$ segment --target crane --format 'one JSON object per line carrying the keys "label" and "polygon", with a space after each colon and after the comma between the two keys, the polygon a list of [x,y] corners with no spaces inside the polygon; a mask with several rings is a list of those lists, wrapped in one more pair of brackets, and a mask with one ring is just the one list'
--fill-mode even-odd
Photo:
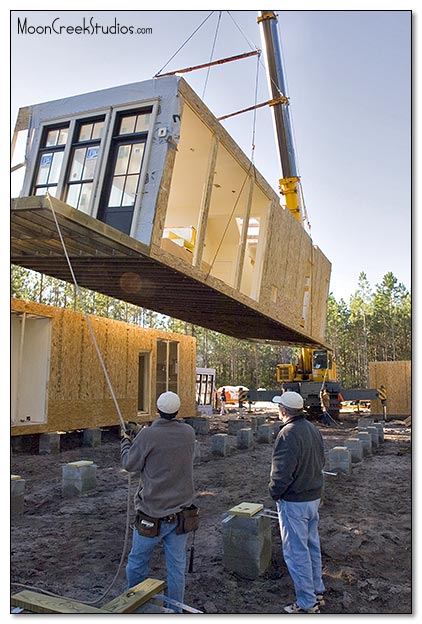
{"label": "crane", "polygon": [[267,63],[267,77],[272,98],[270,102],[276,133],[282,173],[282,177],[279,181],[280,192],[285,198],[287,207],[299,222],[303,224],[303,212],[299,191],[300,179],[297,168],[289,106],[289,99],[286,94],[286,83],[284,74],[280,43],[277,26],[278,22],[275,11],[259,11],[258,21],[261,31],[262,43]]}

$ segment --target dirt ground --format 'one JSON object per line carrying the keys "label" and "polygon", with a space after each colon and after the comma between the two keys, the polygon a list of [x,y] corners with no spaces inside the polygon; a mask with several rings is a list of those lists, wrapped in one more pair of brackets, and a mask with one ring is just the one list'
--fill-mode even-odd
{"label": "dirt ground", "polygon": [[[11,523],[11,581],[37,587],[84,602],[91,602],[100,598],[115,577],[122,555],[127,512],[128,474],[119,467],[119,443],[116,431],[103,432],[102,446],[95,448],[79,447],[80,440],[69,435],[63,438],[61,452],[57,455],[38,455],[36,451],[12,452],[11,472],[25,479],[25,515]],[[411,430],[395,420],[385,427],[385,442],[373,455],[354,465],[351,475],[327,476],[323,504],[320,510],[320,529],[324,578],[327,589],[326,605],[321,612],[331,614],[412,614],[411,574],[412,570],[411,510]],[[196,501],[201,510],[201,526],[196,534],[194,572],[187,575],[185,603],[208,614],[281,614],[283,606],[294,599],[292,583],[283,560],[277,522],[272,523],[272,561],[263,576],[256,580],[246,580],[225,569],[222,560],[222,516],[229,508],[241,502],[260,502],[267,508],[275,510],[267,489],[273,444],[256,443],[250,450],[236,450],[236,437],[232,436],[233,450],[227,458],[217,457],[210,452],[211,434],[227,431],[227,417],[212,416],[210,434],[196,434],[200,445],[200,463],[195,465]],[[97,489],[79,498],[64,499],[61,493],[62,464],[82,459],[93,460],[97,467]],[[337,428],[321,428],[327,451],[357,430],[356,423],[344,422]],[[165,579],[164,553],[158,547],[153,558],[150,577]],[[97,606],[101,606],[125,590],[124,563],[110,592]],[[276,420],[275,412],[265,412],[269,423]],[[131,500],[138,479],[134,476],[130,492]],[[21,590],[20,586],[12,585],[12,593]]]}

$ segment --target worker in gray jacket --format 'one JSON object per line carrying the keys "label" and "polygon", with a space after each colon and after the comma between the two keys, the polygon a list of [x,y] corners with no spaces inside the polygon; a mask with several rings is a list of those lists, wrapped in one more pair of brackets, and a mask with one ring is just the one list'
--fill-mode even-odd
{"label": "worker in gray jacket", "polygon": [[151,426],[142,428],[133,440],[127,432],[123,432],[121,447],[121,461],[123,468],[130,472],[140,472],[140,482],[134,498],[136,516],[132,546],[128,559],[126,570],[127,588],[133,587],[147,578],[151,556],[155,547],[159,542],[163,542],[167,572],[167,596],[183,604],[185,584],[186,552],[187,532],[180,532],[179,512],[191,506],[194,498],[193,465],[195,434],[192,427],[176,418],[181,403],[178,395],[172,392],[165,392],[158,397],[157,406],[160,418],[152,422]]}
{"label": "worker in gray jacket", "polygon": [[319,517],[318,512],[323,485],[324,447],[323,439],[318,428],[306,420],[303,410],[303,398],[296,392],[288,391],[280,396],[274,396],[273,401],[279,406],[279,417],[282,422],[282,426],[276,440],[273,453],[269,489],[270,495],[276,502],[279,519],[284,559],[295,587],[296,601],[283,608],[288,613],[320,613],[320,607],[325,604],[320,545],[318,530]]}

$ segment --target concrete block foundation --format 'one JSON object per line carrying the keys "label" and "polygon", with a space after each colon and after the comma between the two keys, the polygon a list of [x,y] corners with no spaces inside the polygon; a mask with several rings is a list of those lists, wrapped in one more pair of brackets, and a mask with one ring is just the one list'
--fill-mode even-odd
{"label": "concrete block foundation", "polygon": [[344,446],[350,451],[352,463],[357,463],[363,461],[363,445],[362,441],[358,438],[352,437],[353,438],[345,439]]}
{"label": "concrete block foundation", "polygon": [[229,420],[228,423],[228,435],[237,435],[238,431],[247,427],[246,421],[242,420]]}
{"label": "concrete block foundation", "polygon": [[196,465],[200,464],[201,458],[201,453],[200,444],[198,440],[195,440],[194,453],[193,460],[193,464]]}
{"label": "concrete block foundation", "polygon": [[235,515],[222,522],[223,538],[223,564],[225,568],[235,573],[242,578],[255,579],[264,574],[271,560],[272,547],[271,534],[271,522],[270,518],[257,515],[249,517]]}
{"label": "concrete block foundation", "polygon": [[101,441],[102,433],[100,429],[86,429],[83,433],[83,446],[88,447],[97,447],[101,446]]}
{"label": "concrete block foundation", "polygon": [[199,416],[194,418],[187,418],[183,420],[194,428],[195,433],[200,434],[208,434],[210,429],[210,421],[208,417],[203,416]]}
{"label": "concrete block foundation", "polygon": [[384,434],[384,427],[383,423],[375,422],[374,422],[373,426],[378,429],[379,439],[378,437],[379,444],[380,444],[384,443],[385,439]]}
{"label": "concrete block foundation", "polygon": [[258,442],[263,443],[271,443],[273,438],[273,426],[270,424],[263,424],[258,426]]}
{"label": "concrete block foundation", "polygon": [[80,460],[80,461],[72,462],[62,466],[62,493],[63,497],[73,497],[82,495],[96,488],[96,474],[97,466],[91,461]]}
{"label": "concrete block foundation", "polygon": [[253,443],[253,432],[252,428],[242,428],[237,433],[237,447],[240,449],[248,449],[252,447]]}
{"label": "concrete block foundation", "polygon": [[56,454],[60,453],[60,433],[46,433],[44,434],[40,434],[39,441],[39,454]]}
{"label": "concrete block foundation", "polygon": [[230,450],[229,438],[228,434],[216,434],[211,437],[211,450],[213,454],[221,456],[226,456],[229,454]]}
{"label": "concrete block foundation", "polygon": [[377,427],[373,426],[366,427],[366,431],[370,434],[372,442],[372,447],[376,449],[379,445],[379,433]]}
{"label": "concrete block foundation", "polygon": [[363,450],[363,454],[364,456],[373,454],[372,453],[372,439],[369,433],[366,431],[361,430],[357,433],[353,435],[353,437],[359,439],[362,443]]}
{"label": "concrete block foundation", "polygon": [[329,450],[329,462],[330,470],[340,472],[347,475],[351,474],[351,464],[352,466],[351,453],[347,447],[342,447],[338,446],[333,448]]}
{"label": "concrete block foundation", "polygon": [[17,518],[22,516],[24,512],[24,504],[25,484],[25,480],[18,475],[11,475],[11,486],[10,509],[10,514],[12,518]]}

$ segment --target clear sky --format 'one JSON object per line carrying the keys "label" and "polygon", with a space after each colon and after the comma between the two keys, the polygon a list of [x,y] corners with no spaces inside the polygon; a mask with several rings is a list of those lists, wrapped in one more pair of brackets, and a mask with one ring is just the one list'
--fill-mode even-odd
{"label": "clear sky", "polygon": [[[411,250],[411,17],[410,10],[362,10],[360,3],[354,3],[358,10],[291,10],[293,2],[286,2],[287,9],[277,11],[295,139],[296,153],[313,240],[332,263],[331,293],[347,301],[356,288],[360,271],[365,272],[373,289],[390,270],[410,290]],[[11,21],[11,124],[13,128],[19,107],[151,78],[160,70],[211,12],[207,11],[177,10],[127,11],[13,11]],[[164,69],[170,71],[209,61],[215,40],[213,59],[239,54],[261,46],[255,10],[215,10],[206,22]],[[183,75],[217,117],[255,104],[257,61],[253,58]],[[277,191],[281,172],[270,110],[266,107],[256,112],[255,165]],[[56,26],[80,26],[91,21],[104,28],[114,26],[153,29],[151,34],[18,34],[18,17],[32,27],[50,26],[56,18]],[[222,123],[250,158],[252,145],[253,113],[247,113]],[[269,99],[263,57],[258,74],[258,103]],[[12,194],[16,195],[21,187],[17,175],[12,182]]]}

